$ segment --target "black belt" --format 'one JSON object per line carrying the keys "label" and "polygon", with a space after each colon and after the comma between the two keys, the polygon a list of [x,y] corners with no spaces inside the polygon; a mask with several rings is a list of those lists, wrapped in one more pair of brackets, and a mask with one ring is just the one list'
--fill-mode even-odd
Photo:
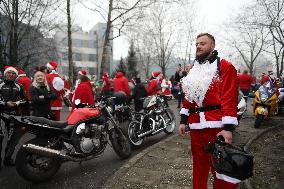
{"label": "black belt", "polygon": [[194,108],[190,108],[188,112],[191,113],[196,113],[209,111],[219,109],[221,109],[221,105],[212,105],[214,106],[199,107]]}

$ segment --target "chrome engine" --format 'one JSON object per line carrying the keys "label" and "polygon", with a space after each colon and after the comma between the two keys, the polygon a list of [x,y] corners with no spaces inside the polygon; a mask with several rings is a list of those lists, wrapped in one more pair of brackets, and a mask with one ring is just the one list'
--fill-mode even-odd
{"label": "chrome engine", "polygon": [[74,146],[77,153],[91,153],[100,149],[101,149],[102,145],[105,143],[106,139],[105,135],[103,131],[104,127],[103,125],[98,125],[93,123],[91,124],[81,123],[81,124],[77,126],[74,138],[75,138],[75,142],[73,139]]}

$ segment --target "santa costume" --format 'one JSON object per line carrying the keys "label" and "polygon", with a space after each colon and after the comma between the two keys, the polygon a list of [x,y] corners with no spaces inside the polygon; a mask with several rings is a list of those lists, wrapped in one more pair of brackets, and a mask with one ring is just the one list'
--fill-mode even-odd
{"label": "santa costume", "polygon": [[216,142],[216,135],[222,130],[227,130],[232,131],[234,126],[238,125],[237,116],[238,91],[237,72],[233,65],[224,59],[218,62],[218,58],[211,63],[208,61],[202,64],[195,62],[194,66],[183,80],[182,87],[185,94],[185,98],[183,102],[183,106],[180,112],[181,116],[181,124],[188,124],[190,128],[191,146],[193,161],[193,189],[202,189],[207,188],[209,171],[211,171],[214,177],[213,189],[232,189],[237,187],[240,180],[216,173],[211,161],[211,154],[205,152],[204,147],[210,142]]}
{"label": "santa costume", "polygon": [[150,96],[160,93],[159,84],[159,79],[160,81],[159,75],[162,73],[160,72],[152,72],[152,77],[150,81],[147,86],[146,90],[148,94],[148,96]]}
{"label": "santa costume", "polygon": [[17,82],[23,85],[23,86],[25,90],[25,94],[28,100],[30,101],[30,97],[31,97],[30,93],[30,89],[29,91],[32,82],[30,78],[28,77],[27,76],[25,72],[23,70],[19,69],[18,68],[18,73],[19,73],[17,78]]}
{"label": "santa costume", "polygon": [[58,121],[60,121],[60,114],[62,107],[62,103],[64,92],[64,82],[60,75],[56,72],[58,66],[57,62],[53,61],[49,62],[46,64],[49,73],[47,75],[46,73],[46,78],[49,86],[50,86],[52,90],[54,90],[57,96],[57,98],[56,100],[52,100],[50,104],[51,105],[51,109],[55,116],[55,120]]}
{"label": "santa costume", "polygon": [[171,96],[171,90],[170,90],[172,86],[171,81],[167,80],[168,79],[163,79],[161,85],[162,90],[162,94],[166,96]]}
{"label": "santa costume", "polygon": [[[75,108],[75,100],[79,99],[82,104],[94,105],[95,101],[94,99],[94,95],[90,81],[89,80],[87,81],[80,81],[80,82],[74,92],[72,102],[72,112]],[[88,71],[83,70],[79,71],[79,74],[87,77],[87,72]]]}

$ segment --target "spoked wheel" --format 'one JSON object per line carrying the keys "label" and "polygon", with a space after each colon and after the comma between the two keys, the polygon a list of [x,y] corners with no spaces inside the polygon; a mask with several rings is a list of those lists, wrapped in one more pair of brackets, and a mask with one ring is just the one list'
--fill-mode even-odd
{"label": "spoked wheel", "polygon": [[[61,164],[60,163],[57,159],[38,155],[32,152],[30,152],[22,147],[19,151],[17,155],[15,165],[16,163],[16,169],[19,175],[25,179],[31,182],[37,183],[46,181],[53,177],[59,169]],[[40,139],[36,138],[32,140],[27,142],[27,143],[41,146],[45,146],[47,145],[47,141]]]}
{"label": "spoked wheel", "polygon": [[139,146],[143,143],[144,139],[145,138],[140,138],[138,137],[139,131],[140,130],[139,127],[139,122],[135,121],[131,121],[133,122],[130,122],[128,129],[128,136],[130,141],[134,147],[138,147]]}
{"label": "spoked wheel", "polygon": [[259,128],[264,120],[264,115],[260,114],[259,113],[256,117],[255,123],[254,126],[255,128]]}
{"label": "spoked wheel", "polygon": [[172,110],[167,108],[165,111],[164,115],[163,116],[164,120],[165,119],[166,124],[166,128],[164,130],[165,133],[169,134],[173,133],[174,130],[176,126],[176,121],[175,116]]}
{"label": "spoked wheel", "polygon": [[112,144],[113,148],[116,153],[121,159],[125,159],[129,157],[130,157],[131,153],[131,146],[130,142],[120,129],[119,128],[117,129],[112,129],[109,134],[110,134],[110,140]]}

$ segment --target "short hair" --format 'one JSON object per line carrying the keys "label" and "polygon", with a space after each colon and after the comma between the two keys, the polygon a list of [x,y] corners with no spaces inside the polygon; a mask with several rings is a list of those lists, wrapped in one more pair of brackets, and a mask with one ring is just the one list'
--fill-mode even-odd
{"label": "short hair", "polygon": [[209,38],[215,43],[215,39],[214,36],[208,33],[201,33],[197,35],[197,38],[199,38],[203,36],[207,36]]}

